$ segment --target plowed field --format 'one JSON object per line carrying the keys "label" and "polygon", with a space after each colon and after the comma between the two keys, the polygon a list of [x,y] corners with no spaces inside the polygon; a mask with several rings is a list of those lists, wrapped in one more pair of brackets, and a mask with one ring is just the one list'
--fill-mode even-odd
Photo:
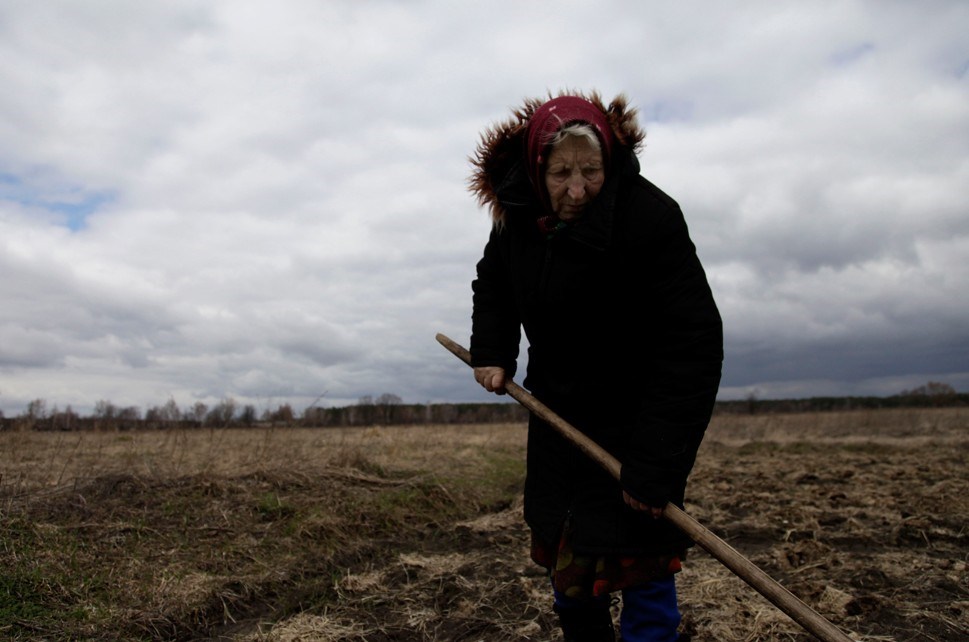
{"label": "plowed field", "polygon": [[[527,557],[528,533],[520,517],[525,431],[520,424],[349,429],[274,428],[126,433],[0,433],[0,638],[16,640],[231,640],[235,641],[560,640],[544,577]],[[969,409],[937,409],[716,417],[705,439],[688,491],[686,511],[851,637],[870,641],[969,640]],[[694,548],[678,578],[685,633],[695,641],[813,640],[812,636],[701,548]]]}

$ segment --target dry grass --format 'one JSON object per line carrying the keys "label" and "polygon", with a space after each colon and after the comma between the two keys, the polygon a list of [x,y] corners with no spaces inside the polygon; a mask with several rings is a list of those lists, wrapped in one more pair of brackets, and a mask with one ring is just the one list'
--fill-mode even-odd
{"label": "dry grass", "polygon": [[372,466],[392,468],[401,473],[442,469],[459,462],[472,464],[491,449],[504,453],[524,447],[524,435],[520,425],[455,427],[438,425],[417,427],[324,428],[281,428],[172,430],[133,432],[0,432],[0,490],[7,496],[44,491],[63,491],[101,476],[121,474],[153,478],[172,478],[206,474],[216,476],[238,476],[258,471],[275,470],[310,473],[325,469],[354,467],[364,461]]}
{"label": "dry grass", "polygon": [[[346,429],[259,429],[106,433],[0,433],[0,637],[16,640],[230,640],[241,642],[316,640],[559,640],[542,574],[527,560],[527,536],[520,510],[525,429],[518,425]],[[687,511],[857,640],[969,640],[969,580],[966,529],[969,519],[969,410],[947,409],[716,417],[692,477]],[[702,550],[695,549],[679,578],[685,631],[697,641],[809,640],[807,633]]]}

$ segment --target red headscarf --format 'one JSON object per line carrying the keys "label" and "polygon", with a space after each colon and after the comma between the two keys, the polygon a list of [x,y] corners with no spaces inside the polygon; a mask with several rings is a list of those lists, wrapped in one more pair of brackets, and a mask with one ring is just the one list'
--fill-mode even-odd
{"label": "red headscarf", "polygon": [[574,96],[560,96],[544,103],[536,110],[530,119],[527,130],[526,148],[528,173],[534,187],[541,196],[543,201],[548,201],[543,180],[544,167],[548,156],[548,142],[558,130],[565,126],[577,122],[581,122],[590,125],[596,133],[602,147],[603,160],[608,165],[611,155],[613,136],[609,123],[604,113],[592,103],[582,98]]}

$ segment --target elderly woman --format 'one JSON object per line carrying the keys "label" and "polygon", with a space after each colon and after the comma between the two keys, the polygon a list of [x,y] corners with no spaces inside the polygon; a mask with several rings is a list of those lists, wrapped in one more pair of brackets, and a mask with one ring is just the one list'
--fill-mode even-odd
{"label": "elderly woman", "polygon": [[499,395],[516,372],[522,328],[528,345],[527,372],[522,385],[565,420],[574,425],[623,463],[618,482],[535,415],[529,420],[524,516],[532,532],[532,559],[550,572],[555,610],[567,640],[614,640],[611,596],[621,594],[620,632],[622,641],[676,640],[680,619],[674,578],[691,540],[659,517],[668,502],[683,506],[686,482],[714,406],[723,361],[721,319],[679,205],[641,175],[637,158],[644,136],[624,95],[605,105],[597,94],[565,93],[541,101],[530,98],[507,120],[485,129],[474,157],[470,188],[491,214],[493,225],[473,282],[471,354],[476,382]]}

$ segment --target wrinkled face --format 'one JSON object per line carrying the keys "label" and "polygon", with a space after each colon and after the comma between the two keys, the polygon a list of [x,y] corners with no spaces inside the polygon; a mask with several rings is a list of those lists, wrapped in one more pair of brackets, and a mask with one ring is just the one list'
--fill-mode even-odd
{"label": "wrinkled face", "polygon": [[584,137],[569,136],[554,147],[550,153],[546,167],[545,180],[553,211],[563,220],[572,220],[581,216],[583,209],[599,193],[604,181],[604,165],[601,151]]}

